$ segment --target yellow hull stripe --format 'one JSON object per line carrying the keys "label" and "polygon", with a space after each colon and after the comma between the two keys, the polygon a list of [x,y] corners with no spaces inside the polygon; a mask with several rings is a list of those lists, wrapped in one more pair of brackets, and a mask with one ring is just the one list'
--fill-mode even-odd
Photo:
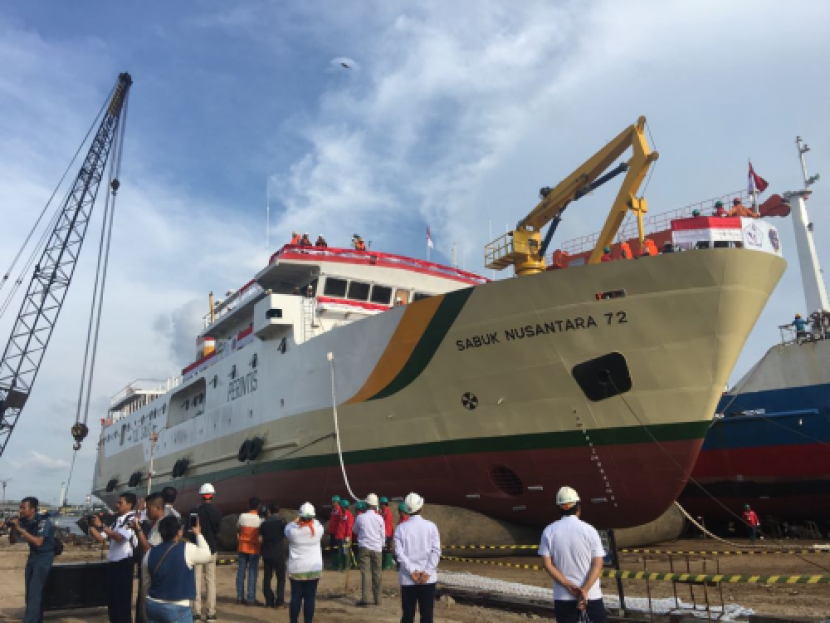
{"label": "yellow hull stripe", "polygon": [[383,390],[396,379],[410,358],[421,337],[444,299],[443,295],[428,298],[407,306],[399,324],[370,376],[358,392],[344,404],[352,404],[365,402]]}

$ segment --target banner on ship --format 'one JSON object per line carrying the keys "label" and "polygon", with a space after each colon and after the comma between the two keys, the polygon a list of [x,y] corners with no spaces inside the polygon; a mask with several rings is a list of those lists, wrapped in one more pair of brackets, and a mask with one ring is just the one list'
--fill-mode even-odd
{"label": "banner on ship", "polygon": [[702,242],[712,244],[716,242],[737,243],[742,243],[745,248],[781,255],[781,245],[777,230],[772,226],[759,219],[735,217],[695,217],[686,219],[679,219],[672,222],[672,241],[675,246],[693,248],[697,243]]}

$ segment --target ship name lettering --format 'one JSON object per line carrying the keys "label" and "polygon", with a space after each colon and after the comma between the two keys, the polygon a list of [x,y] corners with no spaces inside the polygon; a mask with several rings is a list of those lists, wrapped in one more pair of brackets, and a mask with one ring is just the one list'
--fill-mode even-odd
{"label": "ship name lettering", "polygon": [[477,348],[483,346],[500,343],[497,332],[491,332],[484,335],[479,335],[463,340],[457,340],[456,345],[459,351],[463,351],[472,348]]}
{"label": "ship name lettering", "polygon": [[[490,345],[502,343],[500,336],[506,342],[545,335],[579,330],[596,328],[601,326],[592,315],[525,325],[520,327],[504,329],[500,332],[490,332],[455,341],[458,352]],[[627,312],[623,311],[604,313],[606,325],[616,325],[628,323]]]}
{"label": "ship name lettering", "polygon": [[257,390],[257,371],[254,370],[241,377],[230,382],[228,390],[228,402],[233,401]]}

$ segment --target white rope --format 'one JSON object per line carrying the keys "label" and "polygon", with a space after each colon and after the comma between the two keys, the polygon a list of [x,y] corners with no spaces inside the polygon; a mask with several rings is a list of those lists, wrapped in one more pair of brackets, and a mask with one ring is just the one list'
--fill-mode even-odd
{"label": "white rope", "polygon": [[343,477],[347,491],[354,501],[358,501],[363,499],[355,495],[351,488],[345,468],[342,451],[340,437],[338,419],[337,404],[335,386],[335,379],[333,359],[333,354],[328,352],[327,357],[330,365],[332,397],[332,406],[336,441],[339,460]]}

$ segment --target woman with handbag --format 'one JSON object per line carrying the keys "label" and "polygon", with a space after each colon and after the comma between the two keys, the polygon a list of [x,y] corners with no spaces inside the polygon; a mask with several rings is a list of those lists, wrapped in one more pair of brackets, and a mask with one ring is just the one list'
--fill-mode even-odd
{"label": "woman with handbag", "polygon": [[210,548],[201,533],[197,516],[191,516],[192,524],[189,531],[194,535],[196,544],[182,541],[183,529],[178,517],[170,515],[159,521],[158,527],[163,543],[152,548],[142,560],[142,580],[149,588],[146,600],[146,613],[148,623],[192,623],[191,601],[195,599],[196,589],[193,567],[197,564],[205,564],[211,560]]}
{"label": "woman with handbag", "polygon": [[288,574],[291,585],[291,594],[289,616],[291,623],[298,623],[300,611],[302,608],[305,623],[312,623],[315,610],[317,586],[322,575],[323,563],[320,543],[324,533],[323,527],[315,518],[315,508],[309,503],[304,503],[299,510],[299,517],[285,528],[285,535],[289,545]]}

